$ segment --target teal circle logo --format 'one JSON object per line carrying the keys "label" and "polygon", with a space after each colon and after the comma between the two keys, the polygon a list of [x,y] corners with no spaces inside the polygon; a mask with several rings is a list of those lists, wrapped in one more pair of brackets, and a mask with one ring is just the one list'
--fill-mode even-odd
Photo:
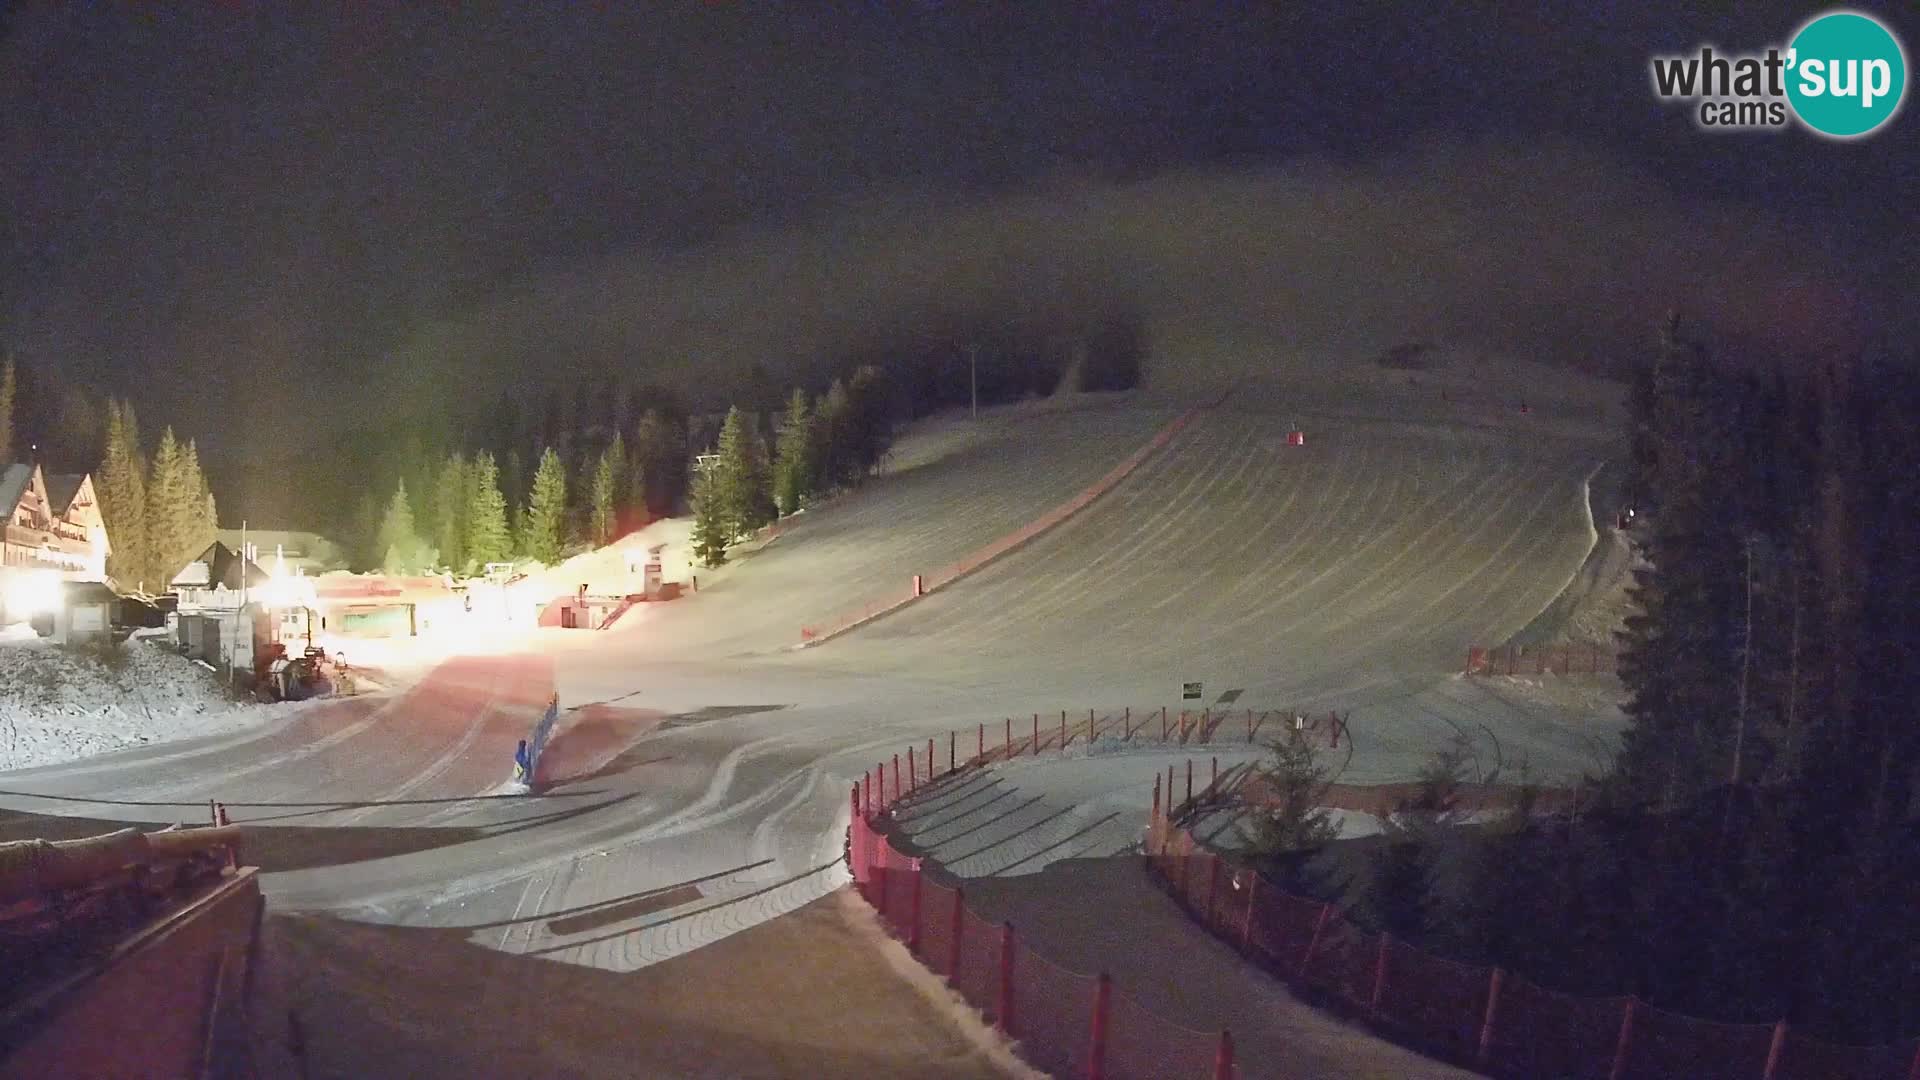
{"label": "teal circle logo", "polygon": [[1899,110],[1906,90],[1907,64],[1901,44],[1883,24],[1869,16],[1844,11],[1825,14],[1807,23],[1791,41],[1788,54],[1787,97],[1798,118],[1816,132],[1833,138],[1846,139],[1866,135],[1887,123]]}

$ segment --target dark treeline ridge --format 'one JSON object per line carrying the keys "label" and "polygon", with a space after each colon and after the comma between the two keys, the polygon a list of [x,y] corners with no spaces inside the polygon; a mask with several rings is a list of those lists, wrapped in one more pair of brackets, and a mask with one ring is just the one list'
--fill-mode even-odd
{"label": "dark treeline ridge", "polygon": [[[1146,340],[1138,319],[1105,315],[1084,320],[935,319],[832,354],[781,366],[800,386],[785,385],[762,363],[729,380],[702,383],[695,401],[658,382],[603,375],[575,378],[532,399],[507,393],[465,418],[430,417],[397,430],[359,435],[338,446],[339,470],[324,497],[356,566],[400,571],[469,570],[494,559],[527,556],[549,561],[582,543],[600,543],[658,517],[699,508],[700,459],[715,466],[703,552],[723,559],[725,545],[831,491],[857,484],[884,459],[896,424],[948,408],[1005,403],[1060,390],[1111,391],[1138,385]],[[505,513],[504,526],[492,522],[491,497],[477,488],[476,470],[489,469]]]}
{"label": "dark treeline ridge", "polygon": [[1920,829],[1916,827],[1916,770],[1920,768],[1920,606],[1920,378],[1912,366],[1864,360],[1802,367],[1711,350],[1683,338],[1676,322],[1634,383],[1631,470],[1640,512],[1636,538],[1648,560],[1635,585],[1640,608],[1620,635],[1630,723],[1610,774],[1595,780],[1591,809],[1574,816],[1512,817],[1483,831],[1450,914],[1405,881],[1405,846],[1381,860],[1388,873],[1372,897],[1373,917],[1454,956],[1502,966],[1554,990],[1593,995],[1632,993],[1661,1008],[1723,1022],[1789,1021],[1832,1041],[1876,1044],[1920,1034]]}

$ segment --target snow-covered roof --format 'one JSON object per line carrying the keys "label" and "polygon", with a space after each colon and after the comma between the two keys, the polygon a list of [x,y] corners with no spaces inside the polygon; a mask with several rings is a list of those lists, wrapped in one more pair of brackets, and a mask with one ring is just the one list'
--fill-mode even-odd
{"label": "snow-covered roof", "polygon": [[[238,554],[216,540],[172,579],[173,586],[210,587],[221,585],[236,590],[241,587],[241,559]],[[256,564],[247,562],[246,581],[248,586],[264,585],[270,580],[269,575]]]}

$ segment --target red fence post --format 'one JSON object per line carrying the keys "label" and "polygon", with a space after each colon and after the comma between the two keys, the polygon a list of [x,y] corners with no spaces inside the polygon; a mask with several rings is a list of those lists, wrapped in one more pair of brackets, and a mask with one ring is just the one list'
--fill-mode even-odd
{"label": "red fence post", "polygon": [[1787,1036],[1787,1021],[1783,1018],[1775,1024],[1771,1039],[1768,1053],[1761,1080],[1776,1080]]}
{"label": "red fence post", "polygon": [[1161,787],[1160,778],[1156,770],[1152,801],[1152,808],[1150,816],[1150,822],[1156,822],[1160,821],[1161,801]]}
{"label": "red fence post", "polygon": [[1107,972],[1103,971],[1097,975],[1093,1006],[1086,1073],[1087,1080],[1105,1080],[1104,1061],[1106,1050],[1111,993],[1111,980]]}
{"label": "red fence post", "polygon": [[919,956],[922,931],[922,863],[920,857],[912,860],[912,885],[910,910],[911,920],[908,938],[908,948],[915,956]]}
{"label": "red fence post", "polygon": [[1060,718],[1060,749],[1064,751],[1067,746],[1069,741],[1068,734],[1068,716],[1067,711],[1062,709]]}
{"label": "red fence post", "polygon": [[1219,880],[1221,875],[1221,861],[1217,853],[1209,852],[1210,865],[1205,907],[1201,924],[1211,930],[1213,926]]}
{"label": "red fence post", "polygon": [[893,757],[893,800],[897,801],[902,795],[899,755],[896,753]]}
{"label": "red fence post", "polygon": [[1333,913],[1333,905],[1329,903],[1324,903],[1306,949],[1303,953],[1299,971],[1303,978],[1308,970],[1313,956],[1316,951],[1325,927]]}
{"label": "red fence post", "polygon": [[1190,805],[1193,799],[1193,763],[1190,757],[1186,762],[1185,797],[1185,802]]}
{"label": "red fence post", "polygon": [[1003,760],[1010,760],[1013,756],[1013,748],[1011,732],[1011,717],[1005,718],[1005,740]]}
{"label": "red fence post", "polygon": [[1369,1018],[1377,1023],[1379,1018],[1381,1002],[1387,975],[1389,946],[1391,939],[1390,934],[1382,930],[1379,936],[1373,983],[1369,1003]]}
{"label": "red fence post", "polygon": [[1039,729],[1039,718],[1037,712],[1032,717],[1033,730],[1032,751],[1033,755],[1038,756],[1040,746]]}
{"label": "red fence post", "polygon": [[1170,764],[1167,771],[1166,800],[1168,817],[1171,817],[1174,806],[1173,794],[1175,781],[1175,767]]}
{"label": "red fence post", "polygon": [[1262,877],[1257,870],[1249,869],[1248,874],[1246,904],[1243,914],[1241,930],[1241,942],[1243,951],[1251,952],[1251,927],[1258,883]]}
{"label": "red fence post", "polygon": [[1090,747],[1096,741],[1097,731],[1097,724],[1095,710],[1091,708],[1089,710],[1089,726],[1088,743]]}
{"label": "red fence post", "polygon": [[999,980],[996,1025],[1001,1032],[1011,1037],[1016,1033],[1013,1011],[1014,1005],[1014,984],[1015,932],[1012,922],[1003,922],[1001,939]]}
{"label": "red fence post", "polygon": [[912,577],[912,595],[917,598],[924,595],[922,574],[914,574]]}
{"label": "red fence post", "polygon": [[1609,1074],[1610,1080],[1623,1080],[1626,1074],[1626,1069],[1631,1046],[1635,1015],[1639,1004],[1637,997],[1630,996],[1627,1000],[1624,1008],[1611,1069]]}
{"label": "red fence post", "polygon": [[1504,970],[1497,967],[1491,972],[1487,1004],[1479,1034],[1475,1060],[1476,1067],[1484,1071],[1489,1062],[1492,1041],[1494,1037],[1499,1005],[1504,979]]}
{"label": "red fence post", "polygon": [[948,963],[946,975],[956,986],[960,985],[959,976],[964,928],[963,908],[963,890],[955,887],[950,918],[950,937]]}
{"label": "red fence post", "polygon": [[935,772],[935,738],[929,737],[926,756],[927,770],[926,779],[930,784],[934,778]]}
{"label": "red fence post", "polygon": [[1213,1072],[1213,1080],[1234,1080],[1235,1072],[1235,1060],[1234,1047],[1230,1031],[1225,1029],[1221,1031]]}
{"label": "red fence post", "polygon": [[227,810],[223,802],[217,805],[217,824],[224,827],[230,824]]}
{"label": "red fence post", "polygon": [[909,744],[907,751],[907,792],[914,791],[917,785],[917,769],[915,763],[914,745]]}

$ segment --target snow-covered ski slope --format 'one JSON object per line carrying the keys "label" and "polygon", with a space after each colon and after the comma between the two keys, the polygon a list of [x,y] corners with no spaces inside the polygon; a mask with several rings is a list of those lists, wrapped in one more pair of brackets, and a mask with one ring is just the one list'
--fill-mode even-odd
{"label": "snow-covered ski slope", "polygon": [[764,652],[797,646],[803,626],[825,624],[841,613],[909,592],[914,573],[929,573],[1023,525],[1076,494],[1136,449],[1180,410],[1171,404],[1090,395],[1065,408],[1016,407],[990,410],[975,424],[955,430],[958,421],[936,421],[925,438],[904,438],[888,468],[861,488],[789,519],[776,541],[741,555],[717,572],[700,572],[700,594],[685,603],[636,606],[608,632],[643,654]]}

